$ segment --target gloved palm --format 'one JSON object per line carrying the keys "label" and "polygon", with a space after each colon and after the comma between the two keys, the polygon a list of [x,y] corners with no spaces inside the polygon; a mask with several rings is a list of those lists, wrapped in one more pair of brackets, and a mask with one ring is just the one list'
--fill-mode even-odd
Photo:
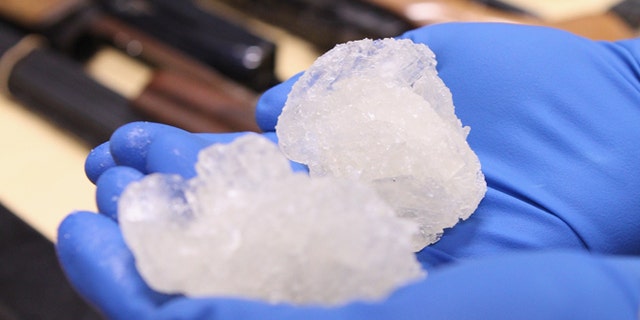
{"label": "gloved palm", "polygon": [[[587,256],[587,252],[602,254],[640,254],[640,170],[638,166],[640,129],[640,42],[598,43],[550,29],[500,24],[446,24],[419,29],[404,36],[428,45],[437,54],[439,74],[452,91],[457,115],[472,128],[468,141],[479,157],[490,189],[472,218],[447,231],[440,241],[418,253],[418,258],[431,273],[426,280],[398,291],[387,300],[376,304],[354,303],[341,308],[299,308],[228,299],[193,299],[162,295],[149,290],[135,270],[133,259],[122,240],[117,224],[116,200],[126,184],[152,172],[171,172],[191,177],[198,150],[212,143],[228,141],[235,135],[196,135],[156,124],[131,124],[116,132],[110,142],[94,150],[87,160],[87,174],[98,184],[97,199],[101,215],[80,212],[69,216],[60,227],[58,245],[60,259],[72,282],[84,296],[110,316],[124,318],[157,318],[192,317],[264,319],[269,318],[330,319],[339,318],[394,319],[467,316],[483,318],[517,317],[546,318],[568,312],[573,317],[607,315],[636,317],[640,294],[640,260]],[[288,81],[264,94],[258,106],[257,117],[263,130],[272,131],[292,82]],[[518,250],[567,249],[581,253],[554,253],[510,254]],[[511,310],[522,314],[504,313]]]}

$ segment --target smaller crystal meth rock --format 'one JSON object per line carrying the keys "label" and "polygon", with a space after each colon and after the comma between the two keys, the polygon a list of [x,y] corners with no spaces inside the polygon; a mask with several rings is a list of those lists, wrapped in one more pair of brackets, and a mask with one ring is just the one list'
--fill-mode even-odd
{"label": "smaller crystal meth rock", "polygon": [[423,272],[411,249],[410,237],[415,231],[416,225],[393,215],[393,210],[367,185],[331,179],[311,179],[305,174],[291,172],[289,163],[273,143],[255,133],[240,138],[228,145],[214,145],[202,151],[196,166],[197,176],[189,181],[175,175],[152,174],[128,186],[119,201],[119,219],[125,240],[134,254],[138,270],[151,287],[164,293],[181,293],[190,296],[218,296],[251,298],[269,301],[302,304],[336,305],[359,299],[370,300],[383,298],[396,288],[423,277]]}
{"label": "smaller crystal meth rock", "polygon": [[413,244],[416,251],[438,240],[444,229],[471,215],[487,191],[479,160],[465,140],[470,128],[462,126],[455,114],[451,93],[437,75],[435,55],[427,46],[407,40],[384,39],[355,41],[339,45],[319,58],[294,85],[277,123],[276,130],[281,150],[291,160],[308,165],[312,177],[332,176],[359,180],[373,185],[379,193],[396,211],[398,215],[417,222],[421,230],[414,236]]}

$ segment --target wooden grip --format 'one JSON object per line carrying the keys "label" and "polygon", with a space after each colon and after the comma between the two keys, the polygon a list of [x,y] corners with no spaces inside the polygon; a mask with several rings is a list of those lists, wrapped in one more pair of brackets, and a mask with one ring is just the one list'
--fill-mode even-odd
{"label": "wooden grip", "polygon": [[71,12],[80,7],[89,3],[85,0],[2,0],[0,3],[0,15],[17,23],[34,28],[40,28],[55,23]]}
{"label": "wooden grip", "polygon": [[259,131],[254,115],[254,99],[239,99],[234,95],[229,94],[220,88],[213,86],[174,72],[158,70],[141,95],[132,102],[133,106],[156,120],[179,127],[192,132],[214,132]]}

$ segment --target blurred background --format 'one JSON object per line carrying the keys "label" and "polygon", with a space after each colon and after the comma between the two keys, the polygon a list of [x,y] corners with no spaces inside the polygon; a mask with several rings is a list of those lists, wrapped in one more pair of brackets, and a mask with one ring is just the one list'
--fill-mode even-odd
{"label": "blurred background", "polygon": [[0,8],[0,319],[99,319],[99,315],[83,302],[68,285],[58,266],[54,249],[57,224],[70,212],[76,210],[95,210],[93,185],[83,175],[84,160],[90,149],[107,140],[115,128],[132,121],[145,120],[166,123],[196,132],[260,131],[253,119],[254,104],[261,92],[309,66],[315,58],[338,43],[356,39],[391,37],[421,26],[450,21],[492,21],[550,26],[593,39],[615,40],[635,37],[640,27],[640,1],[596,0],[279,0],[1,0]]}

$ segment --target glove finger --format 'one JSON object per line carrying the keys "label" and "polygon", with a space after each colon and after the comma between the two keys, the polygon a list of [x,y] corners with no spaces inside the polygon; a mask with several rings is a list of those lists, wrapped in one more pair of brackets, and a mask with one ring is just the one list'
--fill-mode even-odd
{"label": "glove finger", "polygon": [[150,145],[158,135],[181,132],[187,132],[181,129],[167,125],[157,123],[143,122],[134,122],[125,125],[116,130],[112,136],[110,142],[110,150],[115,162],[119,165],[131,167],[143,173],[150,173],[147,169],[147,156]]}
{"label": "glove finger", "polygon": [[144,177],[144,174],[137,170],[129,167],[117,166],[106,171],[101,175],[96,184],[96,201],[99,212],[117,221],[118,203],[120,196],[129,183],[136,181]]}
{"label": "glove finger", "polygon": [[259,99],[256,106],[256,120],[261,130],[264,132],[274,131],[277,121],[277,119],[281,112],[284,106],[291,88],[303,73],[301,72],[288,79],[288,80],[271,88],[263,93]]}
{"label": "glove finger", "polygon": [[[91,150],[85,162],[85,172],[90,181],[95,184],[100,176],[107,170],[118,165],[125,165],[133,167],[141,171],[146,171],[146,157],[145,153],[148,152],[148,146],[153,140],[156,135],[165,132],[185,132],[179,129],[164,125],[155,123],[135,122],[137,123],[128,124],[118,129],[114,134],[110,142],[106,142]],[[117,164],[111,149],[115,150],[115,155],[118,160]]]}
{"label": "glove finger", "polygon": [[148,150],[146,167],[148,173],[155,172],[170,174],[178,174],[186,178],[192,178],[195,174],[195,166],[200,150],[206,147],[214,142],[186,132],[173,132],[159,135],[150,145]]}
{"label": "glove finger", "polygon": [[196,134],[180,131],[168,131],[157,135],[149,145],[146,157],[146,162],[147,173],[155,172],[173,174],[178,174],[186,178],[190,178],[196,175],[195,164],[197,161],[199,152],[204,148],[216,143],[227,143],[247,133]]}
{"label": "glove finger", "polygon": [[85,173],[89,180],[95,185],[100,176],[107,170],[112,167],[117,166],[111,154],[110,149],[110,142],[106,142],[91,150],[85,161]]}
{"label": "glove finger", "polygon": [[71,283],[81,295],[104,314],[109,319],[144,319],[143,315],[148,315],[155,306],[167,300],[168,297],[154,292],[146,285],[136,270],[134,263],[134,258],[124,242],[118,225],[111,219],[101,215],[87,212],[76,212],[65,218],[59,227],[56,248],[61,265]]}
{"label": "glove finger", "polygon": [[[216,143],[229,143],[237,138],[246,134],[256,134],[244,132],[220,134],[192,134],[184,132],[169,132],[158,135],[150,145],[147,157],[147,168],[149,172],[157,172],[175,174],[179,174],[185,178],[190,178],[196,175],[195,168],[199,152],[204,148]],[[308,172],[307,167],[298,163],[290,162],[293,171]],[[268,132],[262,135],[277,144],[277,138],[274,132]]]}

